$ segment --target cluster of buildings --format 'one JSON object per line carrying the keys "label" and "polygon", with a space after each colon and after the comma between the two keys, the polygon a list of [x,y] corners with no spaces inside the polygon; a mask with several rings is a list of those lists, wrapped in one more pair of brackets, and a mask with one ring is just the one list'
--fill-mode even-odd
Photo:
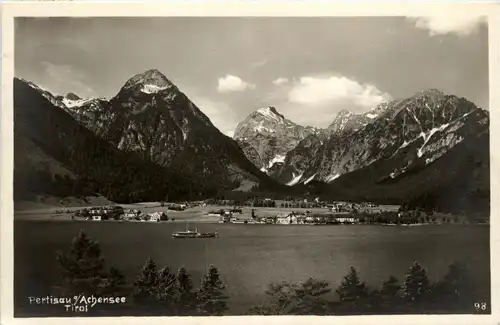
{"label": "cluster of buildings", "polygon": [[[130,210],[125,213],[124,212],[123,219],[121,220],[128,221],[146,221],[153,222],[168,221],[169,219],[166,213],[164,212],[143,213],[139,210]],[[174,220],[174,218],[171,219]]]}
{"label": "cluster of buildings", "polygon": [[286,225],[291,224],[352,224],[358,222],[357,218],[349,214],[318,214],[302,213],[291,212],[287,213],[283,213],[279,214],[275,217],[270,218],[266,216],[266,223],[270,223]]}
{"label": "cluster of buildings", "polygon": [[[137,209],[134,209],[126,211],[121,207],[117,206],[113,206],[109,207],[95,207],[81,210],[77,211],[73,217],[80,217],[89,220],[97,221],[106,220],[138,221],[145,221],[154,222],[165,221],[170,220],[165,212],[144,213]],[[170,218],[173,220],[175,218]]]}
{"label": "cluster of buildings", "polygon": [[230,213],[228,214],[220,215],[219,223],[234,223],[238,224],[242,223],[247,224],[271,224],[284,225],[329,224],[353,224],[359,222],[358,218],[348,214],[319,214],[315,215],[305,212],[289,212],[285,213],[281,213],[274,216],[258,216],[252,215],[252,217],[244,220],[239,219]]}

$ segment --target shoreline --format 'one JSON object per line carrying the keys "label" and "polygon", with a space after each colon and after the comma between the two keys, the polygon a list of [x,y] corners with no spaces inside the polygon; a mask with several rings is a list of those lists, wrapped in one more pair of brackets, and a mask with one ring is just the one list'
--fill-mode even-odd
{"label": "shoreline", "polygon": [[210,224],[231,225],[254,226],[280,226],[284,227],[297,226],[373,226],[396,227],[406,227],[429,226],[490,226],[490,223],[433,223],[411,224],[399,224],[371,223],[333,224],[277,224],[255,223],[219,223],[219,221],[198,219],[183,219],[163,221],[151,221],[129,220],[90,220],[80,219],[60,218],[56,217],[52,218],[35,218],[15,218],[13,222],[80,222],[97,223],[101,222],[108,223],[115,223],[119,224],[128,223],[153,224],[185,224],[186,222],[198,224]]}
{"label": "shoreline", "polygon": [[[234,215],[240,222],[232,223],[220,223],[221,217],[210,213],[220,209],[226,209],[229,207],[216,205],[196,206],[181,211],[168,209],[166,206],[162,207],[157,202],[148,202],[124,205],[121,206],[126,209],[138,209],[147,214],[158,212],[167,214],[169,220],[164,220],[159,222],[134,220],[86,220],[80,217],[72,218],[77,210],[82,209],[82,207],[58,207],[27,209],[19,209],[14,211],[14,221],[36,221],[59,222],[75,221],[78,222],[84,221],[99,222],[115,222],[122,223],[127,222],[150,223],[191,223],[233,224],[254,225],[251,223],[244,224],[244,220],[251,220],[253,212],[258,218],[275,216],[282,213],[295,212],[299,213],[309,211],[314,214],[329,214],[328,210],[324,208],[315,208],[311,209],[305,208],[256,207],[242,207],[242,213]],[[489,225],[491,222],[480,222],[484,220],[467,220],[467,217],[462,215],[456,216],[449,214],[438,216],[437,222],[432,222],[401,224],[399,226],[404,227],[408,227],[438,225]],[[327,224],[321,223],[291,224],[279,223],[270,225],[283,226],[296,226],[309,225],[320,226],[343,225],[375,225],[393,227],[399,224],[380,222],[365,222],[361,221],[352,224],[332,223]],[[452,217],[458,217],[458,222],[445,222],[445,219],[452,221]],[[263,225],[259,223],[256,225]]]}

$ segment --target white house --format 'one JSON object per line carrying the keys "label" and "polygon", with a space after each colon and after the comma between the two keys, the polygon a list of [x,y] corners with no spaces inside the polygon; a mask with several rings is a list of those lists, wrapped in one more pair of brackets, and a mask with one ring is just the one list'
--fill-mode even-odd
{"label": "white house", "polygon": [[162,216],[165,217],[165,213],[163,212],[154,212],[149,214],[149,219],[146,221],[154,222],[158,222],[162,220]]}
{"label": "white house", "polygon": [[342,223],[353,223],[357,221],[357,219],[351,216],[344,216],[340,217],[335,217],[336,221]]}
{"label": "white house", "polygon": [[298,216],[292,213],[289,213],[285,214],[281,214],[277,216],[277,220],[276,223],[279,224],[297,224],[298,222]]}

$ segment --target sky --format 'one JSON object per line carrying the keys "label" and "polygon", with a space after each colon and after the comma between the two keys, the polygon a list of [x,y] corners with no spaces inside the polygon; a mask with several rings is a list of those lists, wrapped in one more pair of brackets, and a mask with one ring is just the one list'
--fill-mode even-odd
{"label": "sky", "polygon": [[259,108],[273,106],[287,118],[301,125],[328,127],[340,110],[348,109],[354,112],[364,112],[385,101],[408,97],[419,91],[434,88],[468,99],[488,110],[488,26],[481,17],[463,14],[420,17],[289,17],[192,17],[124,18],[120,17],[82,18],[17,18],[15,24],[15,75],[32,81],[55,94],[65,95],[70,91],[84,98],[95,97],[112,98],[131,76],[153,68],[158,69],[194,102],[222,132],[231,135],[238,123]]}

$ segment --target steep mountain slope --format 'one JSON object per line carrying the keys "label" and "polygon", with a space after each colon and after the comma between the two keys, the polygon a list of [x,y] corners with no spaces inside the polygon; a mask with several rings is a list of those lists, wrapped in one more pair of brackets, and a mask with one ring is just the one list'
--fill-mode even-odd
{"label": "steep mountain slope", "polygon": [[[296,163],[297,168],[302,168],[305,181],[299,187],[331,198],[360,201],[364,200],[371,201],[401,203],[405,202],[413,206],[436,208],[447,212],[464,213],[470,216],[477,215],[484,217],[489,215],[490,182],[489,147],[489,114],[465,99],[447,95],[435,90],[418,93],[407,99],[390,103],[378,119],[355,132],[334,134],[323,146],[312,147],[307,146],[311,141],[299,145],[305,152],[295,154],[297,163],[309,154],[322,157],[313,159],[307,164]],[[287,161],[292,161],[292,157],[287,157]],[[327,185],[321,182],[332,182]]]}
{"label": "steep mountain slope", "polygon": [[243,121],[238,124],[233,137],[238,143],[243,150],[247,158],[264,172],[269,172],[284,162],[286,154],[291,150],[296,147],[298,143],[309,135],[319,133],[316,128],[301,126],[287,119],[273,107],[266,107],[253,112]]}
{"label": "steep mountain slope", "polygon": [[43,194],[58,196],[82,196],[100,194],[116,202],[130,202],[148,200],[163,200],[167,194],[174,198],[186,197],[191,187],[190,181],[164,168],[141,159],[136,155],[122,152],[81,125],[60,107],[56,106],[38,91],[23,81],[15,78],[14,83],[14,131],[15,135],[14,152],[14,184],[16,200],[29,199],[34,195]]}
{"label": "steep mountain slope", "polygon": [[257,185],[263,189],[282,189],[281,185],[271,179],[248,161],[235,141],[224,135],[216,129],[208,118],[169,80],[157,70],[153,69],[136,75],[127,81],[115,97],[108,101],[102,99],[84,100],[65,97],[66,109],[72,116],[95,134],[107,141],[121,151],[137,155],[142,159],[174,170],[182,175],[188,175],[196,185],[197,192],[216,194],[222,190],[247,189]]}
{"label": "steep mountain slope", "polygon": [[332,196],[341,199],[374,201],[384,203],[407,203],[411,206],[415,207],[437,209],[442,211],[466,214],[470,217],[479,216],[483,218],[489,216],[490,201],[489,131],[485,129],[482,133],[467,137],[440,158],[428,164],[423,162],[414,165],[404,173],[395,176],[392,168],[396,168],[403,162],[395,159],[380,160],[368,166],[343,175],[329,185],[322,188],[322,194],[327,197]]}
{"label": "steep mountain slope", "polygon": [[[298,183],[314,180],[330,182],[344,174],[369,165],[381,159],[386,159],[394,156],[400,165],[394,166],[392,171],[392,178],[412,168],[413,164],[428,164],[440,157],[466,137],[479,134],[488,128],[488,116],[486,112],[465,99],[446,95],[436,89],[417,93],[408,99],[391,102],[380,109],[377,117],[371,122],[357,130],[348,129],[331,134],[327,141],[311,138],[301,143],[287,155],[285,165],[280,172],[281,179]],[[398,159],[403,156],[408,158]]]}

